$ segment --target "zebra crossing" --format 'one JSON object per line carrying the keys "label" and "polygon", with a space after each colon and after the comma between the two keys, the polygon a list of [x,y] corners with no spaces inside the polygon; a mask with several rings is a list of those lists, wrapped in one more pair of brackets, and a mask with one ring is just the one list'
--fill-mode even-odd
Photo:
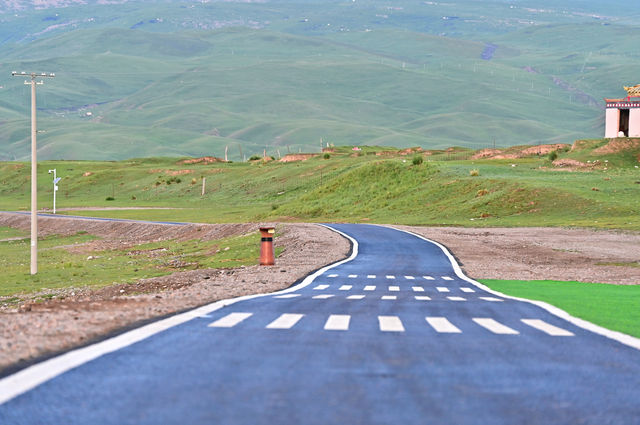
{"label": "zebra crossing", "polygon": [[[431,281],[439,279],[446,281],[452,281],[455,279],[447,275],[437,278],[429,275],[425,275],[417,277],[410,275],[405,275],[400,277],[406,280],[418,280],[422,279]],[[397,277],[394,275],[384,275],[380,277],[389,280],[396,280]],[[334,279],[342,276],[336,273],[332,273],[327,275],[326,277]],[[365,277],[368,279],[375,279],[379,278],[378,275],[371,274],[367,274]],[[357,274],[348,274],[346,277],[350,279],[355,279],[361,276]]]}
{"label": "zebra crossing", "polygon": [[[501,298],[485,296],[477,296],[475,299],[472,294],[476,294],[476,290],[469,287],[463,287],[453,288],[438,286],[434,288],[414,285],[405,287],[397,284],[391,285],[369,285],[360,286],[349,284],[318,284],[309,292],[274,295],[273,299],[286,299],[310,297],[317,300],[325,300],[337,297],[341,297],[352,300],[377,299],[387,301],[391,300],[406,299],[406,294],[409,293],[413,295],[413,299],[417,301],[426,301],[439,300],[461,302],[476,299],[481,301],[494,302],[503,302]],[[359,292],[356,294],[345,295],[351,292]],[[326,293],[333,291],[337,293]],[[438,294],[443,296],[438,298]],[[314,293],[322,293],[317,295]]]}
{"label": "zebra crossing", "polygon": [[[470,321],[490,334],[503,335],[518,335],[526,331],[531,330],[555,337],[564,337],[575,336],[574,333],[546,322],[540,319],[524,318],[519,321],[517,329],[515,324],[507,325],[489,317],[471,317]],[[462,328],[467,326],[468,319],[458,319],[456,324],[446,317],[436,316],[428,316],[424,318],[426,325],[436,333],[445,334],[463,334]],[[264,329],[283,330],[289,330],[302,323],[307,315],[298,313],[283,313],[273,320],[261,321],[259,327],[264,326]],[[254,313],[246,312],[232,312],[208,324],[208,328],[232,328],[255,317]],[[416,330],[416,326],[408,330],[400,316],[390,315],[377,315],[378,328],[380,332],[391,332],[402,333]],[[330,314],[324,322],[323,331],[349,331],[354,320],[352,315],[346,314]],[[370,317],[357,317],[359,321],[368,321],[375,320]]]}

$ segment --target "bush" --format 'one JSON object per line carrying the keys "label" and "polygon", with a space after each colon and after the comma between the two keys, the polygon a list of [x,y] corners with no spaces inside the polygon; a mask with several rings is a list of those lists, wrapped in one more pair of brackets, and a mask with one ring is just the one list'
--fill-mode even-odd
{"label": "bush", "polygon": [[330,159],[330,154],[328,153],[324,153],[323,158],[326,160]]}
{"label": "bush", "polygon": [[116,199],[113,197],[109,196],[104,199],[107,201],[113,201]]}
{"label": "bush", "polygon": [[412,160],[412,164],[416,166],[422,164],[424,159],[423,159],[422,155],[415,155]]}
{"label": "bush", "polygon": [[480,173],[478,169],[473,169],[471,170],[470,171],[470,176],[475,177],[480,175]]}
{"label": "bush", "polygon": [[551,161],[555,161],[558,157],[558,155],[556,151],[554,150],[555,151],[551,151],[548,155],[549,160]]}
{"label": "bush", "polygon": [[253,161],[263,159],[258,155],[252,155],[249,159],[249,161]]}

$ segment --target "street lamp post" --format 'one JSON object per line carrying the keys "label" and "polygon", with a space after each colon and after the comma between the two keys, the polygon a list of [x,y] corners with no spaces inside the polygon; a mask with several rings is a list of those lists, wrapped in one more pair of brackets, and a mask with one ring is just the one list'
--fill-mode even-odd
{"label": "street lamp post", "polygon": [[57,183],[62,179],[56,177],[56,169],[48,170],[49,174],[53,173],[53,178],[54,176],[53,183],[53,214],[56,214],[56,194],[58,190],[58,188]]}
{"label": "street lamp post", "polygon": [[25,77],[30,77],[30,81],[25,80],[25,85],[31,85],[31,245],[31,260],[30,269],[31,275],[37,274],[37,236],[38,232],[37,217],[37,151],[36,136],[37,132],[36,117],[36,86],[44,84],[43,80],[37,81],[36,78],[53,78],[56,74],[16,72],[12,72],[12,76]]}

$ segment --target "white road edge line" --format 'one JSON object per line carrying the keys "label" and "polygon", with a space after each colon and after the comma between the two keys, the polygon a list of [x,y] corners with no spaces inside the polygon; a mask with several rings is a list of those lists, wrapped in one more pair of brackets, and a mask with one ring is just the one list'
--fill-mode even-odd
{"label": "white road edge line", "polygon": [[102,356],[134,344],[166,330],[241,301],[258,298],[290,293],[306,287],[313,283],[316,278],[327,271],[357,258],[359,245],[354,238],[338,230],[322,224],[317,224],[341,235],[352,243],[352,254],[347,258],[326,266],[309,275],[299,284],[283,290],[266,294],[249,295],[226,300],[222,300],[151,323],[97,343],[70,351],[26,368],[4,378],[0,379],[0,405],[68,371]]}
{"label": "white road edge line", "polygon": [[616,341],[627,346],[640,350],[640,339],[617,331],[613,331],[579,318],[572,316],[562,309],[541,301],[532,300],[510,296],[494,290],[466,276],[453,256],[446,247],[437,242],[407,230],[400,229],[390,226],[380,226],[382,227],[391,228],[414,236],[426,241],[434,244],[440,248],[448,258],[457,276],[482,290],[503,298],[529,303],[535,305],[560,318],[580,328]]}

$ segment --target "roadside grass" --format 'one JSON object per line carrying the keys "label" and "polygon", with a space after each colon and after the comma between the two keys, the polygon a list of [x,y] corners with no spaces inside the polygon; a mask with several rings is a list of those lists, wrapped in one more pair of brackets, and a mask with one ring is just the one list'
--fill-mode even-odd
{"label": "roadside grass", "polygon": [[[36,292],[63,288],[92,287],[98,288],[114,284],[132,283],[142,279],[170,274],[177,271],[192,270],[206,268],[231,268],[257,264],[260,250],[259,233],[255,232],[250,234],[209,241],[192,240],[184,241],[174,240],[142,244],[123,250],[110,250],[82,253],[72,253],[67,249],[98,239],[94,236],[84,233],[64,237],[56,236],[49,236],[39,240],[39,267],[38,274],[33,276],[29,275],[29,241],[25,240],[0,242],[0,266],[5,271],[0,277],[0,297],[9,297],[0,302],[19,302],[21,297]],[[282,252],[282,248],[276,248],[276,256]],[[46,298],[54,294],[41,296]]]}
{"label": "roadside grass", "polygon": [[[602,162],[612,157],[608,166],[576,171],[554,169],[546,156],[506,160],[449,160],[445,151],[424,157],[424,162],[413,164],[415,154],[403,155],[393,148],[368,146],[354,152],[351,146],[339,146],[327,160],[319,156],[305,161],[195,164],[187,164],[180,158],[151,158],[112,162],[80,161],[43,161],[39,168],[39,207],[51,209],[53,189],[47,169],[57,168],[60,178],[57,206],[61,214],[148,220],[199,222],[305,221],[339,221],[477,227],[560,226],[631,230],[640,231],[640,169],[635,169],[636,162],[614,160],[616,155],[592,155]],[[0,210],[29,210],[29,167],[21,163],[0,163]],[[576,155],[590,155],[588,149],[559,153],[560,158]],[[88,208],[147,208],[139,209],[96,211],[81,209]],[[470,176],[470,170],[478,170],[478,176]],[[592,146],[600,146],[602,142],[596,139]],[[454,151],[466,154],[466,149],[460,148]],[[205,195],[201,190],[205,180]]]}
{"label": "roadside grass", "polygon": [[0,227],[0,241],[7,239],[13,238],[17,238],[28,237],[29,235],[28,233],[19,229],[16,229],[8,227]]}
{"label": "roadside grass", "polygon": [[617,285],[590,283],[554,281],[529,281],[495,280],[484,279],[479,281],[494,290],[508,295],[546,302],[564,310],[572,315],[610,329],[640,338],[640,285]]}

